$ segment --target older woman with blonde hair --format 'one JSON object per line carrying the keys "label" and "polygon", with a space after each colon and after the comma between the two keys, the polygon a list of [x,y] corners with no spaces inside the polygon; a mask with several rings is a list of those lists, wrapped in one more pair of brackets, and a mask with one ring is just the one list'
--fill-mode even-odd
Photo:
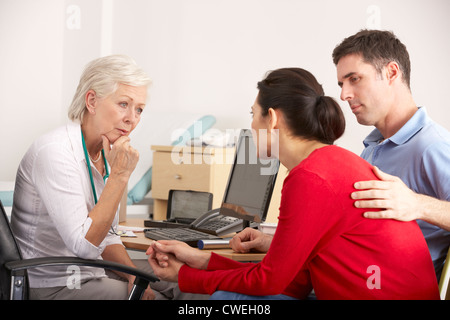
{"label": "older woman with blonde hair", "polygon": [[[17,173],[11,224],[24,257],[31,258],[50,256],[75,256],[87,259],[102,259],[134,266],[115,230],[118,222],[118,209],[121,198],[126,189],[129,178],[139,160],[139,154],[130,144],[129,135],[139,122],[146,105],[147,91],[151,81],[147,75],[131,58],[121,55],[112,55],[94,60],[87,65],[83,73],[68,113],[69,123],[37,139],[28,150],[21,162]],[[34,299],[126,299],[133,277],[121,274],[127,281],[107,277],[103,269],[83,267],[74,275],[64,267],[38,268],[29,271],[30,297]],[[81,282],[67,286],[68,278],[75,275]],[[149,287],[144,294],[143,298],[155,298],[155,294]]]}

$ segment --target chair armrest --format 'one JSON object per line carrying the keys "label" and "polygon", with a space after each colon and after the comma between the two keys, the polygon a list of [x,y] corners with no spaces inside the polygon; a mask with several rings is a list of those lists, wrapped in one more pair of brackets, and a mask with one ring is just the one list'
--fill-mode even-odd
{"label": "chair armrest", "polygon": [[[143,293],[146,289],[149,283],[159,281],[159,279],[152,275],[136,268],[109,261],[101,260],[82,259],[77,257],[41,257],[43,258],[25,259],[26,260],[11,261],[4,264],[5,268],[8,269],[13,277],[18,276],[23,278],[25,270],[38,267],[54,266],[73,265],[96,267],[122,272],[136,276],[133,287],[128,298],[130,300],[135,300],[140,299]],[[20,290],[13,290],[16,288],[12,288],[12,298],[17,297],[23,297],[23,292]]]}
{"label": "chair armrest", "polygon": [[158,278],[148,273],[132,267],[110,261],[102,260],[97,260],[83,259],[76,257],[43,257],[41,258],[25,259],[23,260],[13,261],[5,263],[5,267],[13,273],[19,271],[39,267],[69,265],[75,265],[97,267],[122,272],[133,275],[139,278],[147,279],[150,282],[155,282],[160,280]]}

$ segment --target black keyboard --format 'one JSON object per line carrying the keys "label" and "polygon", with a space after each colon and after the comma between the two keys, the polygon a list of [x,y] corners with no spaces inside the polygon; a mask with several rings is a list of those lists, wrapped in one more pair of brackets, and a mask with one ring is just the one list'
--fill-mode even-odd
{"label": "black keyboard", "polygon": [[146,231],[145,234],[146,237],[154,240],[178,240],[184,242],[193,247],[198,247],[198,241],[201,240],[222,239],[221,238],[210,234],[187,228],[159,228],[157,229],[151,229]]}

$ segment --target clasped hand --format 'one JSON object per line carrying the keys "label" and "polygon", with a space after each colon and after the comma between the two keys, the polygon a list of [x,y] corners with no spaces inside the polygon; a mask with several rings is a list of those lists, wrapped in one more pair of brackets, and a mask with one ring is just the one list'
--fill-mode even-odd
{"label": "clasped hand", "polygon": [[[149,257],[148,258],[149,263],[157,277],[163,280],[174,282],[178,282],[178,274],[182,266],[186,265],[192,268],[201,269],[206,269],[208,265],[211,256],[210,252],[197,249],[190,246],[183,242],[172,240],[155,241],[151,244],[146,253]],[[230,242],[232,249],[237,252],[245,252],[254,251],[265,252],[269,249],[272,237],[264,234],[257,230],[251,228],[247,228],[235,235]]]}
{"label": "clasped hand", "polygon": [[206,269],[210,258],[210,253],[201,251],[195,248],[193,248],[183,242],[172,240],[162,240],[158,241],[154,241],[148,249],[146,253],[149,256],[148,261],[154,272],[157,277],[163,280],[174,282],[178,282],[178,274],[181,267],[185,264],[193,268],[200,269]]}

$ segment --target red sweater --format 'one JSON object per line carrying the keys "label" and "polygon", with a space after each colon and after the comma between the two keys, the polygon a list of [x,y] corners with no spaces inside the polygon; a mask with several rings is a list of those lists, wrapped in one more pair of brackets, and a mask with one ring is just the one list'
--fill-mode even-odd
{"label": "red sweater", "polygon": [[251,295],[272,295],[281,293],[302,299],[307,297],[313,287],[318,299],[439,299],[438,285],[430,255],[425,240],[416,222],[400,222],[392,220],[373,220],[362,217],[364,210],[356,208],[350,194],[354,191],[353,184],[357,181],[376,179],[369,164],[357,155],[336,146],[328,146],[316,150],[289,173],[283,185],[278,226],[269,250],[261,263],[239,263],[212,253],[207,270],[199,270],[184,266],[179,271],[179,286],[182,291],[211,294],[218,290],[230,291]]}

